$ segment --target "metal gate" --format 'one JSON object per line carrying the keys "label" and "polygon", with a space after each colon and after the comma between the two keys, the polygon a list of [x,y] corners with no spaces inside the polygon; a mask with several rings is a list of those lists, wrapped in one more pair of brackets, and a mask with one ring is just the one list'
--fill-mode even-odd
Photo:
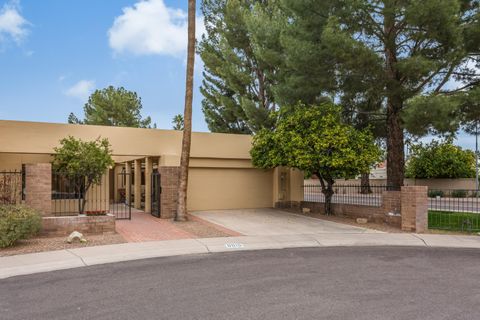
{"label": "metal gate", "polygon": [[132,197],[133,181],[131,173],[123,172],[117,174],[114,185],[115,185],[115,191],[116,193],[112,202],[110,205],[110,212],[115,215],[116,219],[131,219],[131,208],[133,200]]}
{"label": "metal gate", "polygon": [[159,172],[155,170],[152,174],[151,179],[152,184],[151,205],[151,214],[156,217],[160,218],[161,214],[161,176]]}

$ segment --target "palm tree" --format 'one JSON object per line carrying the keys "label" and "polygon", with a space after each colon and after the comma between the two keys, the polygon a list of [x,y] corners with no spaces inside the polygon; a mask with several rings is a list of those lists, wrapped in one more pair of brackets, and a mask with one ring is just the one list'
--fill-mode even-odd
{"label": "palm tree", "polygon": [[179,183],[179,194],[175,219],[175,221],[187,221],[187,198],[188,172],[190,153],[191,139],[192,117],[193,84],[195,51],[195,20],[196,0],[188,0],[188,45],[187,58],[186,81],[185,103],[184,112],[184,124],[181,157]]}

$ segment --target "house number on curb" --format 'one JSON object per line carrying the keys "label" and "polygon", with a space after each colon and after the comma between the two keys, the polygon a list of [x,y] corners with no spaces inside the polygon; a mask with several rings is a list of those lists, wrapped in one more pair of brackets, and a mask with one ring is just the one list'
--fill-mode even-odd
{"label": "house number on curb", "polygon": [[245,246],[241,243],[229,243],[225,244],[225,247],[229,249],[235,249],[242,248]]}

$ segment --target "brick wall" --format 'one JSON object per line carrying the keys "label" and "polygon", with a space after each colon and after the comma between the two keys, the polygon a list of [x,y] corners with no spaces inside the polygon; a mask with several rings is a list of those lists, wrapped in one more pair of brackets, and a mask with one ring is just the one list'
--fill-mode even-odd
{"label": "brick wall", "polygon": [[25,164],[25,204],[39,211],[43,216],[47,216],[51,214],[51,197],[52,187],[51,183],[52,179],[51,172],[51,163],[38,163],[36,164]]}
{"label": "brick wall", "polygon": [[[344,204],[332,203],[332,210],[336,216],[354,218],[352,219],[361,218],[366,218],[370,222],[375,222],[380,223],[384,221],[384,215],[382,207],[359,205],[348,204]],[[312,212],[325,214],[324,203],[316,202],[310,202],[302,201],[299,207],[302,208],[309,208]]]}
{"label": "brick wall", "polygon": [[178,198],[178,187],[180,168],[177,166],[167,166],[163,167],[159,167],[158,169],[161,176],[161,186],[162,190],[161,197],[161,212],[160,214],[161,218],[173,218],[175,215],[177,208],[176,209]]}
{"label": "brick wall", "polygon": [[427,197],[428,187],[424,186],[404,186],[401,190],[402,220],[401,226],[402,230],[421,233],[428,229],[428,195]]}
{"label": "brick wall", "polygon": [[42,220],[42,229],[41,234],[51,236],[67,236],[74,231],[77,231],[87,235],[115,233],[115,215],[106,215],[104,216],[73,216],[51,217],[44,217]]}
{"label": "brick wall", "polygon": [[[353,218],[366,218],[369,222],[384,223],[388,225],[400,228],[405,231],[424,233],[428,226],[428,206],[427,187],[421,186],[408,186],[402,187],[401,191],[384,191],[382,194],[382,207],[371,206],[333,203],[332,206],[333,213],[337,216]],[[275,207],[299,210],[303,208],[308,208],[315,213],[325,213],[324,203],[318,202],[309,202],[303,201],[298,203],[288,202],[280,202],[276,203]]]}
{"label": "brick wall", "polygon": [[[382,195],[382,206],[372,206],[348,204],[333,203],[332,208],[333,212],[336,216],[352,218],[352,219],[361,218],[365,218],[370,222],[381,223],[385,223],[391,226],[401,228],[401,191],[385,191]],[[280,202],[276,204],[276,208],[286,208],[300,210],[303,208],[309,208],[314,213],[325,213],[324,203],[318,202],[309,202],[303,201],[298,203],[286,202]]]}

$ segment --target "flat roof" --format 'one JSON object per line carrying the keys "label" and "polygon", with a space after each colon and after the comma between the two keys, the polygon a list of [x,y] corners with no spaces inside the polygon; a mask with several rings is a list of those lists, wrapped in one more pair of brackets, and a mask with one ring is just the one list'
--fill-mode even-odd
{"label": "flat roof", "polygon": [[[0,120],[0,153],[20,153],[49,154],[53,153],[53,148],[59,145],[59,141],[64,137],[71,136],[85,140],[92,140],[100,137],[108,139],[112,147],[113,155],[122,156],[157,156],[166,155],[179,156],[181,151],[182,131],[158,129],[135,128],[89,125],[68,124],[24,121]],[[250,152],[252,137],[248,135],[200,132],[192,132],[191,156],[199,158],[244,159],[250,159]]]}

